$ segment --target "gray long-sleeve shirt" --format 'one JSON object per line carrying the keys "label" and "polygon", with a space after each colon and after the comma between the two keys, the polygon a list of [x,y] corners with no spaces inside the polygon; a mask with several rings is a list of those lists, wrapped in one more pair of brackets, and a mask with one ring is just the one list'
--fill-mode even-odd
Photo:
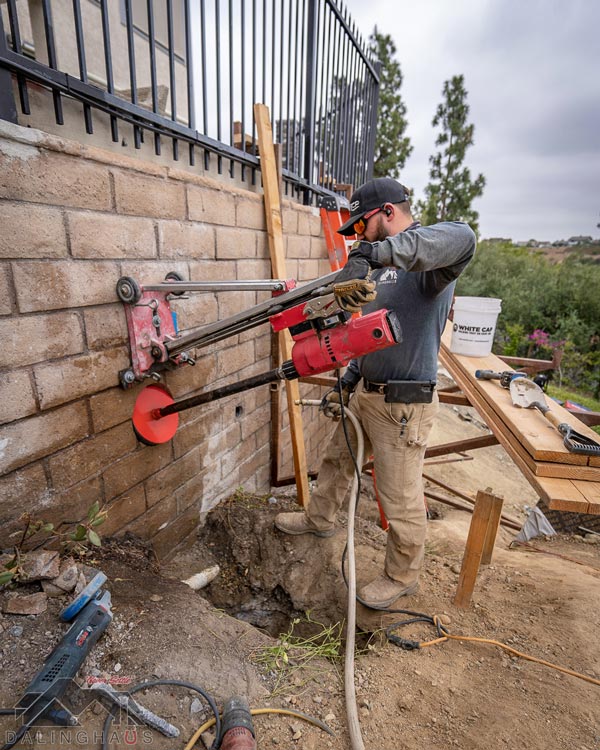
{"label": "gray long-sleeve shirt", "polygon": [[373,271],[371,279],[376,282],[377,299],[363,308],[365,313],[384,308],[395,312],[400,322],[403,339],[401,343],[351,361],[343,381],[354,386],[361,376],[372,382],[385,383],[390,380],[435,380],[441,336],[451,307],[456,280],[473,257],[476,246],[475,234],[467,224],[462,222],[445,222],[423,227],[415,223],[401,233],[374,244],[374,258],[384,264],[384,268]]}

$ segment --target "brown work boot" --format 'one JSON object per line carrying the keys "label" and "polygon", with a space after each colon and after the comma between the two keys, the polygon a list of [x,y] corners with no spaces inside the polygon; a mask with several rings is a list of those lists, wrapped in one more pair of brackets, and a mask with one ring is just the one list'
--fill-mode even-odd
{"label": "brown work boot", "polygon": [[320,537],[329,537],[333,535],[335,531],[333,524],[330,529],[324,530],[318,530],[311,524],[304,512],[288,512],[279,514],[275,517],[274,524],[279,530],[287,534],[294,535],[298,535],[310,533]]}
{"label": "brown work boot", "polygon": [[390,578],[387,574],[384,573],[358,590],[358,597],[367,605],[379,607],[387,607],[399,598],[405,596],[412,594],[418,589],[418,583],[407,586]]}

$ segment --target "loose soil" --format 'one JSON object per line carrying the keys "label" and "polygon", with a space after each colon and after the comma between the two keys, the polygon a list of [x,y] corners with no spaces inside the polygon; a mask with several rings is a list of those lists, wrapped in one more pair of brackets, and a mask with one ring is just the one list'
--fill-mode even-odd
{"label": "loose soil", "polygon": [[[443,617],[450,632],[465,637],[408,652],[387,641],[384,628],[408,615],[374,613],[359,606],[355,679],[362,736],[367,750],[441,747],[600,750],[600,686],[507,653],[495,645],[465,640],[468,636],[499,641],[516,650],[600,680],[600,647],[595,630],[600,609],[600,545],[585,542],[581,536],[561,534],[531,541],[532,547],[509,548],[516,531],[500,529],[491,565],[481,568],[470,608],[461,610],[452,605],[471,514],[432,501],[424,571],[418,593],[400,602],[406,609]],[[307,638],[345,620],[347,604],[341,566],[346,537],[346,515],[340,514],[336,534],[330,539],[285,536],[273,529],[273,516],[282,510],[297,508],[291,488],[260,499],[240,492],[209,514],[194,545],[160,568],[148,548],[137,540],[106,541],[95,556],[85,561],[107,573],[115,618],[78,675],[79,683],[106,678],[119,690],[148,679],[182,680],[200,687],[221,706],[230,695],[245,695],[252,707],[300,711],[328,724],[333,735],[302,719],[281,712],[254,717],[258,747],[349,750],[343,682],[343,659],[314,658],[303,667],[299,653],[289,649],[288,658],[266,665],[259,659],[289,640],[289,633]],[[0,616],[0,706],[12,707],[66,629],[57,617],[69,598],[50,599],[47,611],[37,616]],[[472,459],[427,465],[426,475],[469,494],[487,488],[505,499],[504,512],[522,522],[538,499],[500,446],[472,451]],[[110,746],[181,748],[210,714],[206,702],[188,688],[171,685],[144,690],[135,697],[182,730],[180,739],[168,740],[151,730],[116,724]],[[79,731],[41,728],[19,747],[31,747],[33,740],[46,747],[100,747],[98,733],[108,712],[99,701],[89,702],[89,694],[72,685],[63,702],[81,717]],[[365,479],[356,527],[357,577],[360,585],[382,569],[385,543],[369,478]],[[431,444],[482,434],[485,427],[471,408],[443,406]],[[203,590],[196,592],[180,581],[216,563],[221,573]],[[436,631],[422,621],[394,631],[405,638],[429,642]],[[2,716],[0,740],[15,720]],[[438,485],[429,485],[434,492],[446,494]],[[37,590],[34,583],[20,592]]]}

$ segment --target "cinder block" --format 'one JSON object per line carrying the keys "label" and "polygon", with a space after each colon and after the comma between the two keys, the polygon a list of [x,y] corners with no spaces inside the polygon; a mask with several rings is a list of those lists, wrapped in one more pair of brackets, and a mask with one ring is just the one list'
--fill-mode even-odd
{"label": "cinder block", "polygon": [[82,352],[84,348],[83,336],[79,317],[76,313],[66,312],[60,312],[44,315],[13,317],[9,325],[4,326],[3,337],[3,344],[0,348],[0,367],[16,367],[43,361],[49,359],[55,359]]}
{"label": "cinder block", "polygon": [[[119,276],[128,276],[133,278],[140,284],[150,284],[161,283],[169,272],[178,272],[183,279],[188,279],[188,270],[187,263],[180,261],[171,260],[162,262],[158,261],[138,262],[123,262],[121,265],[121,272]],[[116,276],[113,288],[118,278]]]}
{"label": "cinder block", "polygon": [[299,274],[297,278],[300,281],[309,281],[319,277],[319,262],[316,260],[306,260],[304,259],[299,261],[298,267],[299,269]]}
{"label": "cinder block", "polygon": [[192,292],[187,299],[179,301],[175,299],[171,301],[171,309],[177,313],[177,319],[180,332],[184,333],[187,331],[215,322],[218,318],[218,311],[216,298],[214,294],[201,292],[196,293]]}
{"label": "cinder block", "polygon": [[146,540],[151,539],[161,528],[165,527],[177,517],[176,498],[172,496],[165,499],[145,512],[134,521],[126,526],[126,530]]}
{"label": "cinder block", "polygon": [[30,415],[36,412],[37,408],[29,372],[24,369],[11,372],[6,372],[0,378],[0,424],[13,421]]}
{"label": "cinder block", "polygon": [[217,371],[218,377],[223,377],[232,376],[243,368],[254,363],[254,345],[252,340],[241,345],[231,347],[218,353],[217,358]]}
{"label": "cinder block", "polygon": [[214,190],[188,185],[187,191],[189,218],[196,221],[227,226],[234,226],[236,222],[235,207],[235,195],[227,190]]}
{"label": "cinder block", "polygon": [[9,151],[0,151],[0,173],[2,177],[0,184],[0,198],[39,203],[103,210],[111,210],[111,191],[108,171],[105,166],[73,156],[52,151],[43,151],[23,144],[13,143]]}
{"label": "cinder block", "polygon": [[252,455],[256,449],[255,435],[251,435],[226,454],[221,457],[221,478],[226,481],[228,477],[237,475],[240,465]]}
{"label": "cinder block", "polygon": [[[237,261],[237,278],[251,280],[268,280],[272,279],[271,272],[271,264],[269,259],[261,259],[241,259]],[[271,296],[270,292],[266,292],[265,299]]]}
{"label": "cinder block", "polygon": [[88,440],[79,443],[49,458],[48,462],[53,485],[57,489],[67,488],[100,472],[111,464],[135,450],[137,446],[137,441],[130,423],[125,423],[94,436]]}
{"label": "cinder block", "polygon": [[311,257],[311,239],[303,236],[295,235],[291,235],[287,237],[287,243],[286,258],[307,258]]}
{"label": "cinder block", "polygon": [[155,552],[160,561],[164,561],[173,556],[176,550],[186,546],[191,545],[196,537],[196,533],[200,520],[198,507],[192,506],[155,535],[152,539],[152,545]]}
{"label": "cinder block", "polygon": [[242,440],[244,441],[249,437],[259,431],[261,427],[270,422],[270,404],[267,404],[246,415],[245,419],[241,420],[241,426]]}
{"label": "cinder block", "polygon": [[265,210],[263,200],[243,199],[239,197],[236,207],[236,225],[239,227],[245,227],[265,231],[266,227]]}
{"label": "cinder block", "polygon": [[97,350],[127,345],[128,339],[128,333],[125,312],[122,303],[89,308],[85,308],[83,312],[86,338],[88,347]]}
{"label": "cinder block", "polygon": [[8,315],[12,313],[14,304],[12,292],[12,287],[10,279],[10,266],[8,263],[0,264],[0,315]]}
{"label": "cinder block", "polygon": [[183,513],[186,509],[192,505],[199,507],[203,496],[205,485],[205,477],[207,472],[212,470],[206,469],[203,473],[197,474],[189,479],[186,483],[179,487],[175,493],[174,492],[177,506],[177,514]]}
{"label": "cinder block", "polygon": [[296,234],[298,230],[298,211],[293,206],[286,206],[285,203],[282,207],[282,219],[283,231],[285,235]]}
{"label": "cinder block", "polygon": [[141,390],[141,386],[136,386],[127,390],[117,387],[109,389],[91,397],[90,403],[94,433],[98,433],[125,422],[129,423],[133,412],[135,401]]}
{"label": "cinder block", "polygon": [[[89,508],[97,501],[101,506],[103,501],[101,480],[98,476],[81,482],[65,491],[59,492],[52,491],[51,502],[46,510],[40,510],[39,514],[45,521],[52,522],[55,526],[64,521],[73,521],[77,522],[86,519]],[[70,530],[67,526],[62,530]],[[99,531],[102,535],[102,526]],[[75,524],[71,529],[75,530]]]}
{"label": "cinder block", "polygon": [[117,535],[125,529],[125,527],[135,519],[143,515],[146,510],[146,503],[144,487],[141,484],[130,489],[124,494],[105,506],[108,513],[107,520],[98,529],[102,536],[105,537]]}
{"label": "cinder block", "polygon": [[185,219],[187,213],[185,187],[183,183],[155,177],[147,177],[137,173],[114,170],[114,181],[117,213],[160,218]]}
{"label": "cinder block", "polygon": [[[184,366],[166,374],[166,383],[173,397],[177,399],[191,394],[196,391],[212,386],[216,376],[216,355],[212,354],[208,355],[203,355],[204,349],[200,349],[196,354],[196,363],[194,367]],[[210,409],[209,405],[197,407],[199,409]],[[185,412],[180,414],[180,418],[185,418]]]}
{"label": "cinder block", "polygon": [[199,473],[202,447],[198,446],[181,458],[172,462],[162,470],[152,475],[146,480],[145,485],[148,507],[152,506],[166,497],[174,494],[175,490]]}
{"label": "cinder block", "polygon": [[304,235],[309,237],[311,234],[311,217],[307,210],[298,208],[298,235]]}
{"label": "cinder block", "polygon": [[197,446],[201,447],[200,459],[202,468],[214,461],[215,457],[219,455],[222,449],[221,416],[221,410],[213,410],[207,414],[203,412],[202,417],[193,422],[184,425],[179,428],[173,439],[173,446],[175,458],[179,458]]}
{"label": "cinder block", "polygon": [[217,252],[216,254],[218,259],[241,259],[254,258],[257,256],[255,232],[251,230],[239,228],[217,227]]}
{"label": "cinder block", "polygon": [[161,221],[158,223],[160,255],[161,259],[179,259],[200,258],[213,259],[216,255],[214,227],[201,224],[187,223],[176,221]]}
{"label": "cinder block", "polygon": [[41,408],[46,409],[111,387],[118,383],[118,374],[121,369],[125,369],[130,363],[128,352],[123,348],[115,349],[83,355],[45,365],[39,365],[34,368],[34,375]]}
{"label": "cinder block", "polygon": [[190,271],[190,280],[195,281],[218,281],[222,280],[229,281],[237,279],[237,263],[233,260],[207,260],[198,262],[190,261],[189,265]]}
{"label": "cinder block", "polygon": [[116,258],[122,259],[137,258],[153,258],[157,256],[156,238],[153,219],[131,216],[121,216],[110,213],[86,212],[67,212],[68,224],[72,255],[77,258],[99,259]]}
{"label": "cinder block", "polygon": [[324,237],[312,237],[310,240],[310,257],[322,260],[328,260],[328,253],[327,244]]}
{"label": "cinder block", "polygon": [[25,261],[13,263],[13,272],[19,312],[45,311],[61,308],[71,308],[116,302],[115,284],[120,276],[118,263],[110,262],[82,261]]}
{"label": "cinder block", "polygon": [[220,292],[217,296],[219,314],[219,320],[232,316],[240,312],[245,311],[252,307],[256,304],[256,292],[252,291],[246,291],[242,292]]}
{"label": "cinder block", "polygon": [[18,519],[24,511],[24,498],[27,498],[28,503],[37,508],[48,503],[49,496],[46,477],[42,464],[38,462],[26,468],[6,474],[0,477],[0,547],[6,543],[5,526],[12,520]]}
{"label": "cinder block", "polygon": [[0,427],[0,445],[4,445],[0,460],[0,474],[12,471],[72,444],[87,436],[89,431],[87,410],[84,403],[80,402],[66,406],[48,413],[34,416]]}
{"label": "cinder block", "polygon": [[270,251],[269,238],[267,232],[262,232],[256,231],[256,253],[257,257],[268,260],[270,266]]}
{"label": "cinder block", "polygon": [[156,446],[143,446],[131,454],[113,464],[104,471],[104,480],[105,492],[107,499],[115,497],[164,468],[172,461],[173,451],[171,442]]}
{"label": "cinder block", "polygon": [[68,253],[65,227],[62,213],[59,209],[29,204],[6,202],[0,202],[0,225],[2,229],[0,236],[0,258],[54,258],[65,257]]}

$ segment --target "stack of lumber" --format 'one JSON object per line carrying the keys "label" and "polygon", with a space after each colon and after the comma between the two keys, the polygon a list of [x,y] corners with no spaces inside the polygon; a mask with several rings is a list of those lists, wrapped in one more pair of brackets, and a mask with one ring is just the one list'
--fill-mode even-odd
{"label": "stack of lumber", "polygon": [[[476,380],[475,373],[477,369],[499,372],[509,369],[505,363],[493,354],[483,357],[468,357],[450,352],[451,327],[450,323],[443,334],[440,360],[499,441],[530,483],[553,509],[600,515],[600,455],[589,456],[572,453],[565,447],[562,436],[536,408],[523,409],[513,405],[509,390],[501,387],[498,380]],[[564,422],[573,426],[575,430],[600,443],[600,436],[551,399],[547,397],[548,407]]]}

